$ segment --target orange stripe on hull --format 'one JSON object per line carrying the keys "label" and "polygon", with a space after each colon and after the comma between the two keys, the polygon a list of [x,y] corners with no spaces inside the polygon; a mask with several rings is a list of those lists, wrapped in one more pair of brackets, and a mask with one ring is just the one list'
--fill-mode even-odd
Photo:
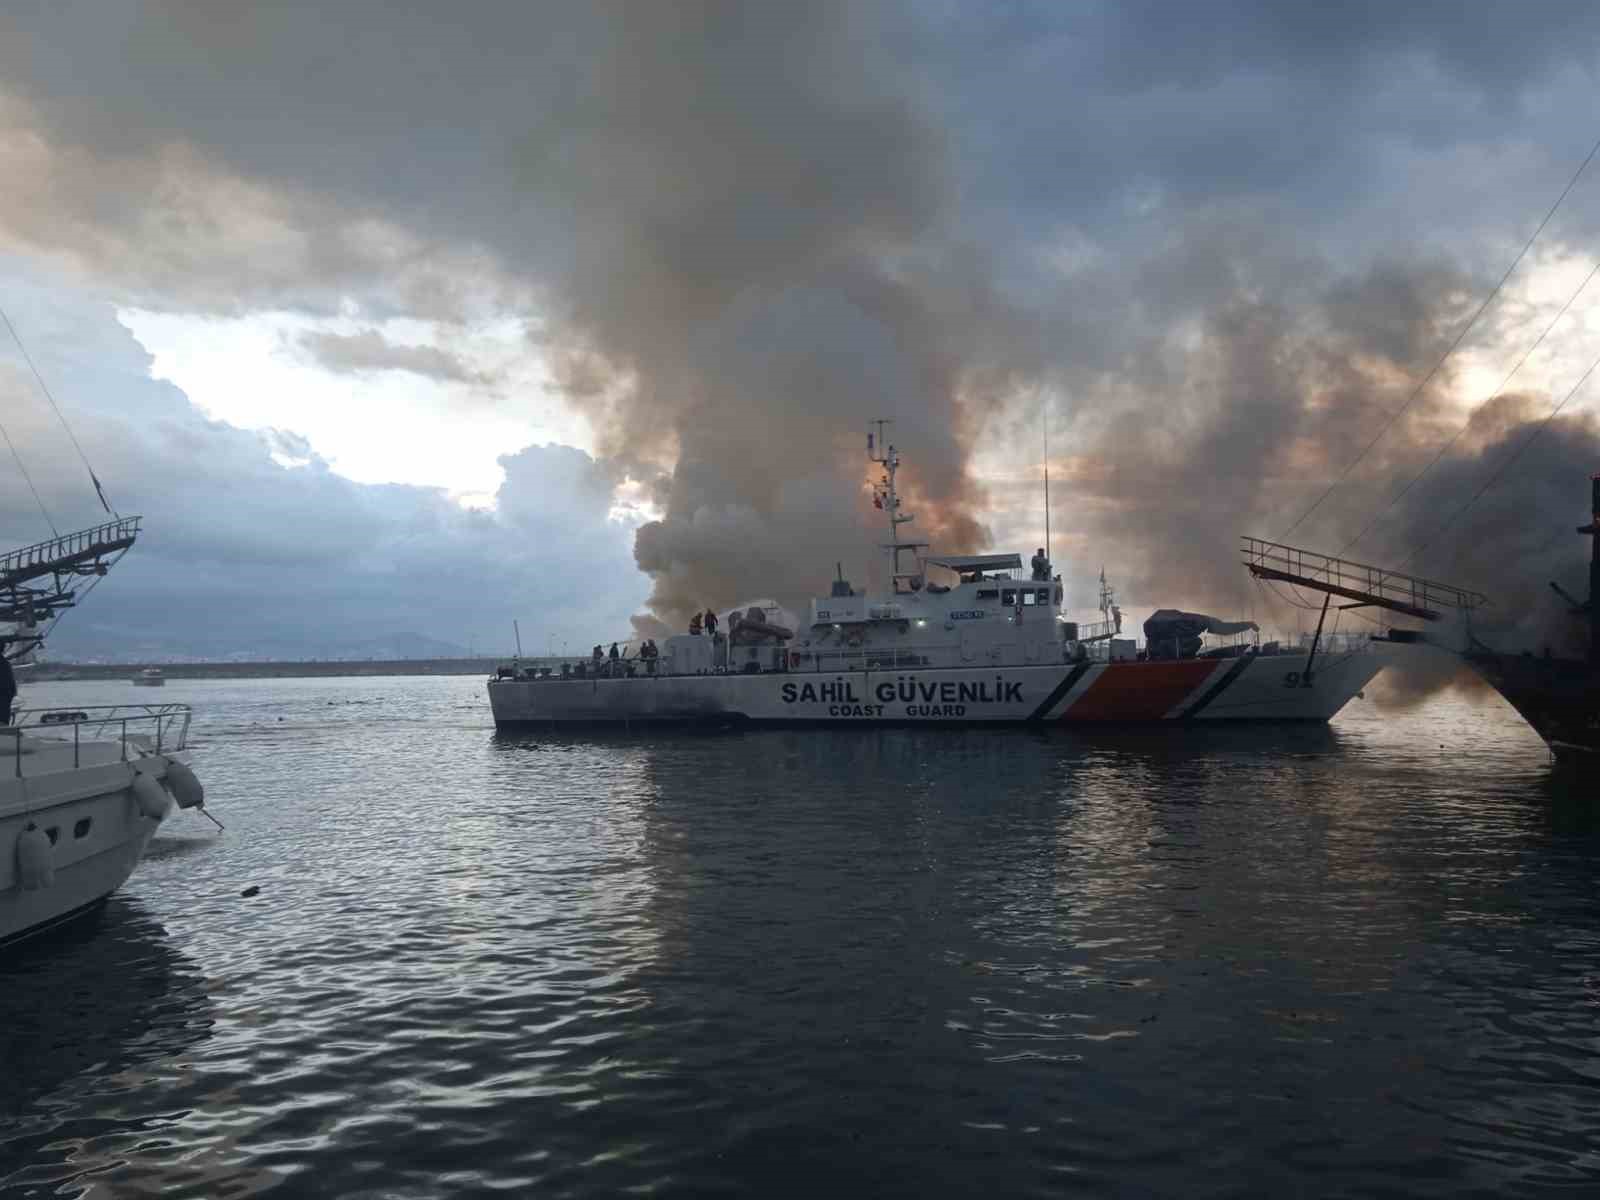
{"label": "orange stripe on hull", "polygon": [[1161,719],[1218,669],[1219,663],[1213,660],[1190,660],[1173,662],[1109,663],[1093,683],[1060,715],[1062,721],[1128,721]]}

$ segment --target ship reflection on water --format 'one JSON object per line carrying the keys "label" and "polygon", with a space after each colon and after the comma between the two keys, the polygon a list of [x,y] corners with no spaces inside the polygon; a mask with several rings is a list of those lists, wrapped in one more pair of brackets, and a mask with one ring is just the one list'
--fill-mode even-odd
{"label": "ship reflection on water", "polygon": [[[629,1147],[640,1168],[682,1166],[686,1135],[710,1181],[758,1180],[775,1160],[798,1191],[847,1176],[869,1191],[1026,1190],[1068,1168],[1088,1193],[1193,1190],[1196,1136],[1252,1161],[1252,1190],[1294,1192],[1313,1177],[1361,1186],[1477,1178],[1458,1153],[1503,1157],[1507,1178],[1538,1176],[1540,1154],[1581,1154],[1589,1138],[1510,1124],[1521,1090],[1502,1064],[1574,1032],[1573,981],[1549,954],[1574,929],[1570,907],[1552,928],[1528,928],[1552,892],[1570,903],[1580,874],[1563,868],[1534,883],[1525,874],[1549,832],[1539,794],[1549,776],[1539,744],[1510,721],[1460,740],[1485,714],[1447,704],[1426,722],[1367,712],[1342,726],[1204,730],[1181,740],[1150,731],[758,733],[658,738],[499,737],[506,757],[599,753],[647,779],[629,805],[645,830],[639,881],[648,880],[650,949],[628,975],[639,1003],[618,1069],[642,1108],[697,1113],[699,1126],[640,1129]],[[1552,1088],[1541,1100],[1572,1130],[1593,1107],[1581,1088]]]}
{"label": "ship reflection on water", "polygon": [[[0,1087],[0,1162],[21,1168],[0,1176],[0,1186],[39,1188],[41,1195],[103,1171],[118,1159],[108,1140],[89,1137],[122,1125],[137,1126],[149,1110],[138,1093],[157,1084],[170,1064],[207,1038],[214,1020],[213,1001],[199,969],[174,946],[163,924],[129,893],[111,897],[104,909],[56,934],[13,951],[0,964],[0,1063],[4,1063],[4,1087]],[[121,1140],[131,1146],[134,1132],[129,1127]]]}

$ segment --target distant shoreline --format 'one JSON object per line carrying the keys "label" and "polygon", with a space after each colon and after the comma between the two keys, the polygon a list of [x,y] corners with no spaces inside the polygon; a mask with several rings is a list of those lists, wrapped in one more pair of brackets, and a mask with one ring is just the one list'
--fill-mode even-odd
{"label": "distant shoreline", "polygon": [[[491,675],[497,667],[510,661],[506,656],[487,657],[385,660],[337,660],[257,662],[163,662],[112,664],[83,664],[51,661],[24,668],[17,673],[19,683],[83,680],[87,681],[130,680],[140,672],[154,667],[167,680],[274,678],[351,676],[410,676],[425,675],[462,676]],[[531,665],[557,664],[574,659],[540,657],[526,657],[518,661]]]}

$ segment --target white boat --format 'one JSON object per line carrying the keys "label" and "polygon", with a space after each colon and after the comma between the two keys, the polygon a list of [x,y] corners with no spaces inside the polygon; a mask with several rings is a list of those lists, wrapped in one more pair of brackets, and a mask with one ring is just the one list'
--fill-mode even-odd
{"label": "white boat", "polygon": [[132,678],[131,682],[136,686],[157,687],[164,686],[165,680],[160,668],[151,667],[141,671]]}
{"label": "white boat", "polygon": [[500,668],[487,686],[496,727],[667,722],[827,724],[1019,723],[1274,720],[1327,721],[1370,682],[1385,663],[1384,648],[1370,639],[1325,641],[1319,632],[1304,646],[1236,642],[1205,648],[1201,632],[1236,637],[1255,625],[1166,610],[1144,646],[1121,635],[1121,615],[1102,586],[1103,622],[1087,627],[1064,618],[1062,580],[1040,559],[1026,578],[1019,554],[943,555],[899,536],[913,515],[902,512],[896,485],[899,456],[880,436],[867,438],[869,455],[885,472],[874,497],[889,519],[888,591],[868,595],[838,578],[829,595],[811,600],[807,620],[797,629],[775,627],[769,613],[756,608],[725,621],[727,633],[666,637],[658,658],[530,668],[518,662]]}
{"label": "white boat", "polygon": [[0,950],[92,911],[129,878],[154,832],[174,807],[197,807],[204,796],[183,755],[191,714],[187,704],[107,706],[59,712],[23,711],[0,737]]}
{"label": "white boat", "polygon": [[[191,714],[187,704],[86,706],[69,710],[30,710],[1,714],[0,759],[0,948],[44,932],[96,908],[130,876],[154,831],[175,807],[202,807],[204,791],[183,758]],[[128,517],[0,555],[0,652],[11,662],[36,650],[42,640],[38,622],[75,604],[77,578],[102,575],[132,546],[139,531],[139,517]]]}

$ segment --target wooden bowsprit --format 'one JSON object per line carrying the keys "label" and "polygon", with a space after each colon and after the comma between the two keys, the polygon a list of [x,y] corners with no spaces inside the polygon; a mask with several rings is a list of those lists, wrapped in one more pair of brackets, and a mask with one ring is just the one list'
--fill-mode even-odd
{"label": "wooden bowsprit", "polygon": [[1428,621],[1439,621],[1448,612],[1467,614],[1490,603],[1485,595],[1445,583],[1243,535],[1241,550],[1246,567],[1256,579],[1286,583],[1322,592],[1325,596],[1306,668],[1301,677],[1310,687],[1312,668],[1328,608],[1334,596],[1349,601],[1338,606],[1341,610],[1373,606]]}

